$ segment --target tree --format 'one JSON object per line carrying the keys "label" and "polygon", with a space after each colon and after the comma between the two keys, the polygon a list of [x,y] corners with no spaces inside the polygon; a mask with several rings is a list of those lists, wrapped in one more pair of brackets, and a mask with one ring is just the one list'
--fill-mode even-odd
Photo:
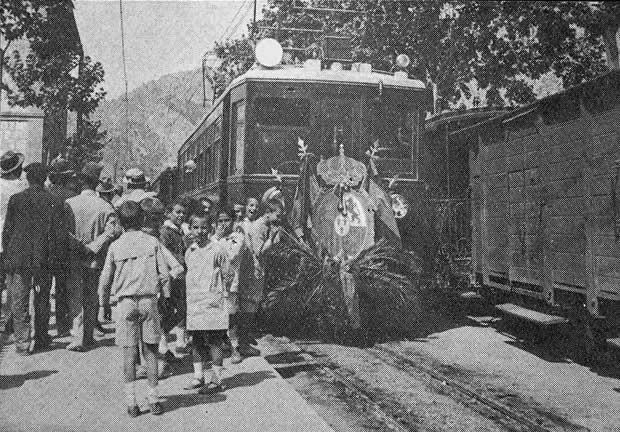
{"label": "tree", "polygon": [[28,52],[25,57],[15,49],[8,60],[7,67],[17,90],[8,92],[10,104],[24,107],[33,106],[40,108],[47,114],[68,110],[77,113],[77,131],[67,142],[68,154],[77,157],[73,162],[80,163],[86,160],[99,160],[104,134],[98,132],[99,122],[90,121],[89,117],[95,110],[106,94],[101,87],[104,76],[103,66],[83,54],[78,34],[70,30],[75,28],[73,17],[73,5],[70,0],[52,1],[30,0],[31,7],[39,11],[37,17],[31,19],[38,31],[21,33],[28,40]]}
{"label": "tree", "polygon": [[2,0],[0,10],[0,102],[2,98],[2,93],[6,88],[4,81],[4,71],[5,59],[9,52],[13,43],[23,38],[34,39],[40,31],[40,24],[43,18],[43,7],[50,3],[36,0],[26,0],[22,1]]}
{"label": "tree", "polygon": [[[394,70],[396,55],[407,54],[412,61],[407,70],[410,75],[425,81],[435,96],[435,111],[477,101],[494,106],[530,103],[535,97],[533,89],[536,80],[549,71],[560,77],[564,86],[572,86],[619,66],[618,43],[620,36],[620,6],[613,2],[579,2],[465,1],[428,0],[423,2],[347,0],[292,2],[285,0],[271,0],[263,12],[263,18],[257,26],[277,28],[273,30],[260,29],[259,37],[276,36],[284,46],[301,48],[320,44],[321,33],[289,31],[285,28],[301,28],[351,34],[353,43],[353,56],[356,61],[370,62],[375,69]],[[221,82],[230,82],[236,72],[243,73],[250,62],[249,56],[227,56],[234,50],[219,52],[226,65]],[[319,14],[296,6],[301,5],[355,10],[359,13],[329,11]],[[235,42],[235,47],[247,43],[247,38]],[[293,51],[302,60],[308,53]]]}
{"label": "tree", "polygon": [[215,68],[212,83],[214,91],[214,99],[218,97],[219,95],[234,78],[244,73],[251,67],[254,62],[253,49],[253,43],[247,38],[242,36],[241,38],[234,40],[228,40],[221,42],[216,42],[213,51],[216,56],[221,60]]}
{"label": "tree", "polygon": [[65,147],[67,150],[67,159],[73,162],[75,166],[82,166],[87,162],[100,162],[103,156],[102,151],[105,146],[106,131],[102,132],[99,129],[101,125],[101,121],[92,121],[89,119],[85,119],[81,127],[70,137],[66,139]]}

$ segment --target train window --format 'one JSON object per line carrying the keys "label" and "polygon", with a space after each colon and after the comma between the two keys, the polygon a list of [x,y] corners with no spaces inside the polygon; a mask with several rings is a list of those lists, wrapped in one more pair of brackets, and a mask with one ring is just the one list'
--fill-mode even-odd
{"label": "train window", "polygon": [[295,98],[261,97],[255,99],[255,108],[257,124],[263,126],[277,126],[304,127],[309,125],[310,115],[310,101],[306,99]]}
{"label": "train window", "polygon": [[374,120],[373,135],[373,141],[378,141],[379,147],[377,155],[379,159],[377,164],[380,171],[413,175],[417,178],[418,138],[418,113],[414,108],[402,105],[385,104],[379,108]]}
{"label": "train window", "polygon": [[240,101],[233,104],[232,110],[231,127],[230,154],[230,161],[229,173],[232,175],[243,173],[244,151],[245,123],[245,101]]}

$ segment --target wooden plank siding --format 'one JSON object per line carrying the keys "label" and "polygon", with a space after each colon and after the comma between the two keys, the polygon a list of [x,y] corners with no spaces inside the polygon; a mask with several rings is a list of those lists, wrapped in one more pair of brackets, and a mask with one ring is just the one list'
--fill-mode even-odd
{"label": "wooden plank siding", "polygon": [[[591,314],[599,316],[599,298],[620,301],[620,186],[616,180],[616,162],[620,157],[620,72],[596,82],[611,87],[599,88],[596,101],[594,93],[584,90],[566,92],[537,101],[529,107],[501,116],[475,129],[479,139],[479,153],[475,163],[480,173],[480,182],[472,181],[472,196],[481,195],[473,223],[477,251],[476,268],[486,267],[484,280],[492,287],[541,298],[554,305],[556,301],[573,301],[575,292],[583,297]],[[571,292],[571,296],[559,296],[559,291]],[[559,110],[558,106],[569,106],[567,110]]]}

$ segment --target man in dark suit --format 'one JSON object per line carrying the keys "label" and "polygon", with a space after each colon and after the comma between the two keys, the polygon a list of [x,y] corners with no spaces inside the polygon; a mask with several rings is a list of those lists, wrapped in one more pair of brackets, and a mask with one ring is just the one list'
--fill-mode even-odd
{"label": "man in dark suit", "polygon": [[[4,252],[4,268],[7,272],[7,280],[12,300],[12,311],[17,354],[27,355],[36,350],[44,348],[50,344],[51,339],[48,333],[50,310],[50,300],[51,274],[68,259],[68,233],[65,227],[63,217],[63,202],[45,190],[44,183],[47,177],[47,169],[41,163],[32,163],[25,168],[29,187],[23,191],[13,195],[9,200],[6,218],[2,236],[2,244]],[[29,295],[33,286],[35,291],[34,300],[34,343],[31,347],[30,331]]]}
{"label": "man in dark suit", "polygon": [[[51,184],[48,188],[49,192],[57,197],[63,202],[77,195],[79,191],[79,186],[75,170],[69,161],[61,157],[57,157],[51,162],[50,167],[49,179]],[[55,285],[55,302],[56,322],[57,332],[58,336],[67,336],[72,326],[72,320],[69,308],[67,282],[69,270],[69,260],[67,260],[64,267],[60,268],[54,275]]]}

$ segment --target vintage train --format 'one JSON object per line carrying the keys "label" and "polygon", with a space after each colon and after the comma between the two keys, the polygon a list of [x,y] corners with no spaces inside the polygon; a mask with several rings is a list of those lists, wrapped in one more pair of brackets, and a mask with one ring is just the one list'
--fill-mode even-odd
{"label": "vintage train", "polygon": [[155,179],[153,186],[165,200],[178,195],[192,197],[208,197],[214,201],[234,203],[251,196],[260,198],[266,190],[277,183],[272,170],[277,170],[285,198],[293,198],[299,170],[298,139],[302,139],[310,152],[321,158],[336,156],[342,144],[347,156],[363,161],[368,159],[366,153],[372,145],[378,146],[376,165],[380,177],[387,180],[396,178],[392,190],[412,202],[424,187],[419,180],[420,151],[420,129],[430,94],[421,81],[411,79],[402,70],[392,73],[373,71],[369,64],[355,63],[347,65],[332,61],[328,69],[320,59],[312,59],[298,65],[273,65],[266,67],[258,64],[234,80],[223,92],[179,149],[177,170],[166,170]]}
{"label": "vintage train", "polygon": [[355,64],[347,71],[337,63],[324,70],[319,60],[309,60],[301,66],[256,67],[234,80],[179,149],[177,170],[166,170],[155,183],[165,195],[208,196],[218,201],[237,202],[248,196],[259,196],[275,183],[271,168],[282,174],[284,194],[292,198],[298,173],[297,140],[302,137],[311,152],[323,157],[334,156],[342,143],[348,156],[364,161],[370,144],[379,142],[378,168],[382,179],[398,178],[393,189],[411,202],[409,213],[398,221],[404,244],[427,258],[440,256],[460,278],[463,291],[476,291],[495,301],[504,312],[547,326],[578,320],[595,340],[614,334],[618,328],[620,289],[620,217],[618,207],[620,160],[620,72],[615,72],[511,111],[487,109],[459,111],[424,119],[430,97],[422,82],[410,79],[403,73],[387,74],[374,71],[366,64]]}

